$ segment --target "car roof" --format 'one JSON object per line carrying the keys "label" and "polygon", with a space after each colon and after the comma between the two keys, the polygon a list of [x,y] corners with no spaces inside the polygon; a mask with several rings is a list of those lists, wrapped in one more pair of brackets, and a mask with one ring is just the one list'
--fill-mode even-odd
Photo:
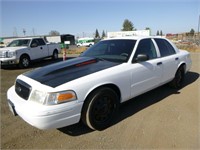
{"label": "car roof", "polygon": [[155,38],[153,39],[157,38],[161,39],[165,39],[165,38],[158,36],[126,36],[122,37],[116,37],[104,39],[105,40],[110,40],[114,39],[118,40],[122,39],[135,40],[139,40],[149,38]]}

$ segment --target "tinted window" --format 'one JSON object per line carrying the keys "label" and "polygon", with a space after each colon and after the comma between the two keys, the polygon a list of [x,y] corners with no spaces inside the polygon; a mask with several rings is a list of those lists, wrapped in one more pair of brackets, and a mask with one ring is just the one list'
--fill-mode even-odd
{"label": "tinted window", "polygon": [[38,41],[35,39],[33,39],[31,43],[31,47],[32,46],[35,44],[37,44],[38,47]]}
{"label": "tinted window", "polygon": [[83,53],[81,56],[91,57],[100,58],[111,61],[120,62],[127,62],[132,52],[136,42],[135,40],[104,40],[106,41],[101,41],[96,44]]}
{"label": "tinted window", "polygon": [[167,56],[174,54],[175,54],[175,51],[171,44],[166,40],[162,39],[154,39],[156,42],[160,51],[160,53],[162,57]]}
{"label": "tinted window", "polygon": [[138,54],[144,54],[148,55],[149,59],[152,59],[157,58],[157,55],[155,47],[151,39],[144,39],[140,41],[136,50],[136,54],[135,52],[134,58],[136,58]]}
{"label": "tinted window", "polygon": [[37,39],[37,40],[40,46],[41,45],[45,45],[45,43],[43,39]]}

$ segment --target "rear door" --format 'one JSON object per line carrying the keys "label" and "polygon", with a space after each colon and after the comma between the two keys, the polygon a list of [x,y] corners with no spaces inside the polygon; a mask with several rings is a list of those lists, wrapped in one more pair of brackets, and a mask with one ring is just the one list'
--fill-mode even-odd
{"label": "rear door", "polygon": [[[131,83],[131,97],[134,97],[152,89],[156,87],[160,84],[162,76],[163,66],[160,60],[160,58],[158,58],[158,52],[152,40],[150,38],[148,39],[142,39],[139,43],[134,56],[133,61],[131,75],[132,76]],[[140,54],[144,54],[148,55],[149,59],[149,60],[141,62],[135,62],[135,58]]]}
{"label": "rear door", "polygon": [[179,62],[180,61],[178,55],[177,57],[176,52],[172,46],[167,40],[163,39],[156,38],[154,39],[159,49],[161,57],[160,60],[162,62],[163,68],[163,73],[162,82],[160,83],[164,83],[168,82],[173,79],[177,70]]}

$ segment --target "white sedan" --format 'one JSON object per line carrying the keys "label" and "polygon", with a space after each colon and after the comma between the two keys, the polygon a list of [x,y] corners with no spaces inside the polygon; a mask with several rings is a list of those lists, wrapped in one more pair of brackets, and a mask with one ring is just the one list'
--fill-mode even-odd
{"label": "white sedan", "polygon": [[69,60],[44,67],[22,74],[18,76],[14,85],[7,91],[7,96],[9,107],[14,115],[18,115],[28,123],[40,129],[44,129],[59,128],[77,123],[81,120],[92,129],[97,130],[102,130],[109,127],[115,115],[116,117],[119,104],[162,85],[168,83],[175,88],[181,88],[184,80],[184,76],[191,66],[191,61],[190,54],[186,51],[177,49],[171,42],[164,38],[150,37],[124,37],[122,38],[115,38],[103,40],[99,42],[83,53],[80,57]]}

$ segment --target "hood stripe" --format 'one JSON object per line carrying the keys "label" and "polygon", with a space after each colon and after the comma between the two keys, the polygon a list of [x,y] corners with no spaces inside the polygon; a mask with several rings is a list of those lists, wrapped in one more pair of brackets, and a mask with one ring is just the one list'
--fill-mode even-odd
{"label": "hood stripe", "polygon": [[90,74],[103,70],[108,68],[113,67],[120,64],[121,63],[116,63],[108,61],[103,60],[99,60],[95,58],[81,57],[77,58],[75,58],[72,60],[61,62],[51,65],[46,66],[26,73],[24,75],[41,83],[47,85],[51,87],[56,87],[63,84]]}

